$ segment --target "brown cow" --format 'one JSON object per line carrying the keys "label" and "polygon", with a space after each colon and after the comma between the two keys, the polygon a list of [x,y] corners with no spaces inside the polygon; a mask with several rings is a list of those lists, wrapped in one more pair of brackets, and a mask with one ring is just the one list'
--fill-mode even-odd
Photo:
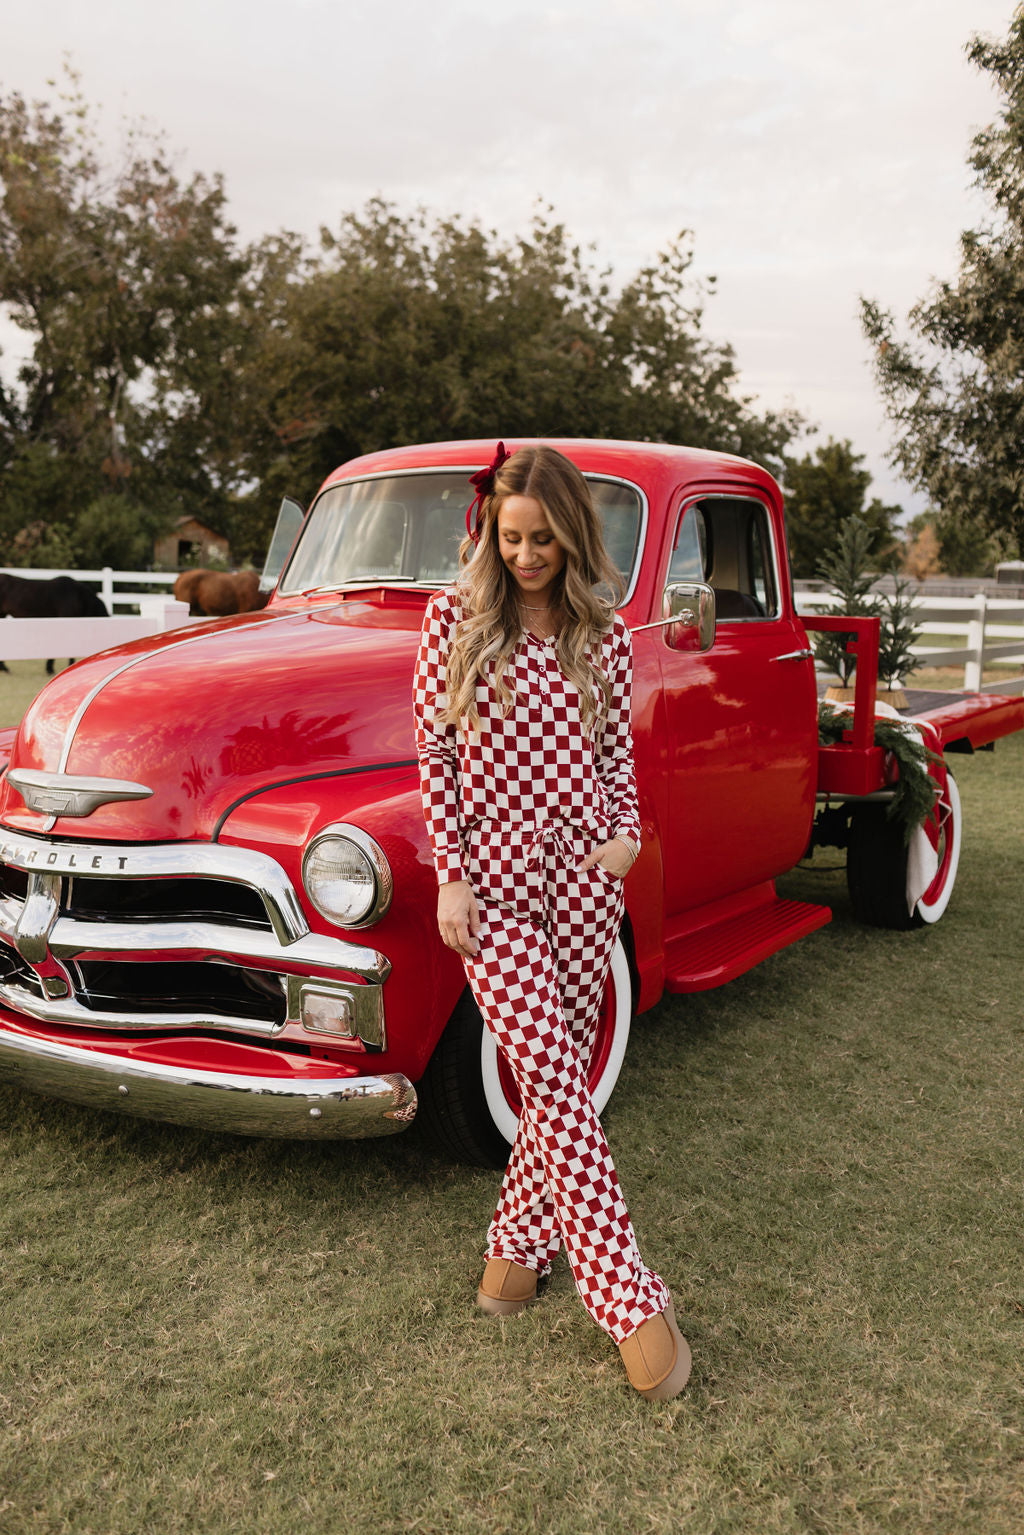
{"label": "brown cow", "polygon": [[239,596],[239,612],[260,610],[266,606],[269,598],[269,592],[260,592],[259,587],[260,576],[256,570],[249,569],[235,573],[234,580]]}
{"label": "brown cow", "polygon": [[186,602],[192,607],[195,592],[200,578],[205,572],[197,569],[190,569],[180,573],[174,582],[173,593],[175,600]]}
{"label": "brown cow", "polygon": [[177,600],[187,601],[193,614],[209,616],[220,616],[257,610],[265,606],[269,594],[259,592],[259,574],[252,570],[231,573],[200,569],[181,572],[174,585],[174,595]]}

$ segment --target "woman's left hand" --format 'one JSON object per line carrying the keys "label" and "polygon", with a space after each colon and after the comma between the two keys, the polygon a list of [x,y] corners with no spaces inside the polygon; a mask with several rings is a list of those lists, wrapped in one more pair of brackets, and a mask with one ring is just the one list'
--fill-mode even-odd
{"label": "woman's left hand", "polygon": [[633,857],[631,852],[621,840],[615,838],[600,845],[588,854],[578,867],[580,873],[599,863],[605,871],[620,879],[624,878],[632,866]]}

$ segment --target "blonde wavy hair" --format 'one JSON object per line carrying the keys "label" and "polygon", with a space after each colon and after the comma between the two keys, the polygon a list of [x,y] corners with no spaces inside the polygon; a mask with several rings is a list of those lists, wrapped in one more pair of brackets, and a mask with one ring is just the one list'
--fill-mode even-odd
{"label": "blonde wavy hair", "polygon": [[460,574],[456,590],[466,615],[458,625],[447,663],[447,723],[468,719],[470,730],[480,725],[475,695],[478,680],[489,681],[506,716],[516,700],[503,675],[523,630],[516,585],[500,554],[497,519],[504,501],[513,494],[537,499],[566,558],[552,588],[552,605],[562,611],[556,652],[562,672],[579,689],[583,727],[588,733],[604,719],[610,699],[610,685],[599,663],[601,639],[610,629],[624,589],[622,578],[606,552],[602,529],[586,482],[575,464],[556,449],[544,445],[517,450],[496,473],[492,491],[482,504],[479,543],[467,537],[460,546]]}

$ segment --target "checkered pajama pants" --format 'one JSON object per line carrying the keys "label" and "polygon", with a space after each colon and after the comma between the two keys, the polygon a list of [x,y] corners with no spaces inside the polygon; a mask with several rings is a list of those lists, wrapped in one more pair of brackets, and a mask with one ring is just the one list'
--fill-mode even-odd
{"label": "checkered pajama pants", "polygon": [[621,881],[597,867],[577,874],[577,865],[595,843],[564,826],[544,828],[534,837],[480,822],[467,834],[467,860],[482,919],[479,954],[465,963],[470,986],[486,1023],[507,1058],[524,1104],[498,1204],[488,1235],[487,1258],[507,1259],[546,1276],[562,1240],[579,1294],[594,1320],[618,1343],[667,1306],[670,1297],[662,1280],[643,1265],[608,1147],[585,1080],[603,991],[625,904]]}

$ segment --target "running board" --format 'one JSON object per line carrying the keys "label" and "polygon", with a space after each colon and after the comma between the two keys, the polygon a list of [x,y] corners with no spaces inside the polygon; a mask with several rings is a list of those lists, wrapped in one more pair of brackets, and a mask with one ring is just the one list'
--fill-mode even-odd
{"label": "running board", "polygon": [[722,917],[718,921],[676,937],[666,947],[666,990],[671,993],[686,993],[714,988],[739,976],[773,954],[827,924],[832,916],[831,908],[780,898],[773,894],[768,900]]}

